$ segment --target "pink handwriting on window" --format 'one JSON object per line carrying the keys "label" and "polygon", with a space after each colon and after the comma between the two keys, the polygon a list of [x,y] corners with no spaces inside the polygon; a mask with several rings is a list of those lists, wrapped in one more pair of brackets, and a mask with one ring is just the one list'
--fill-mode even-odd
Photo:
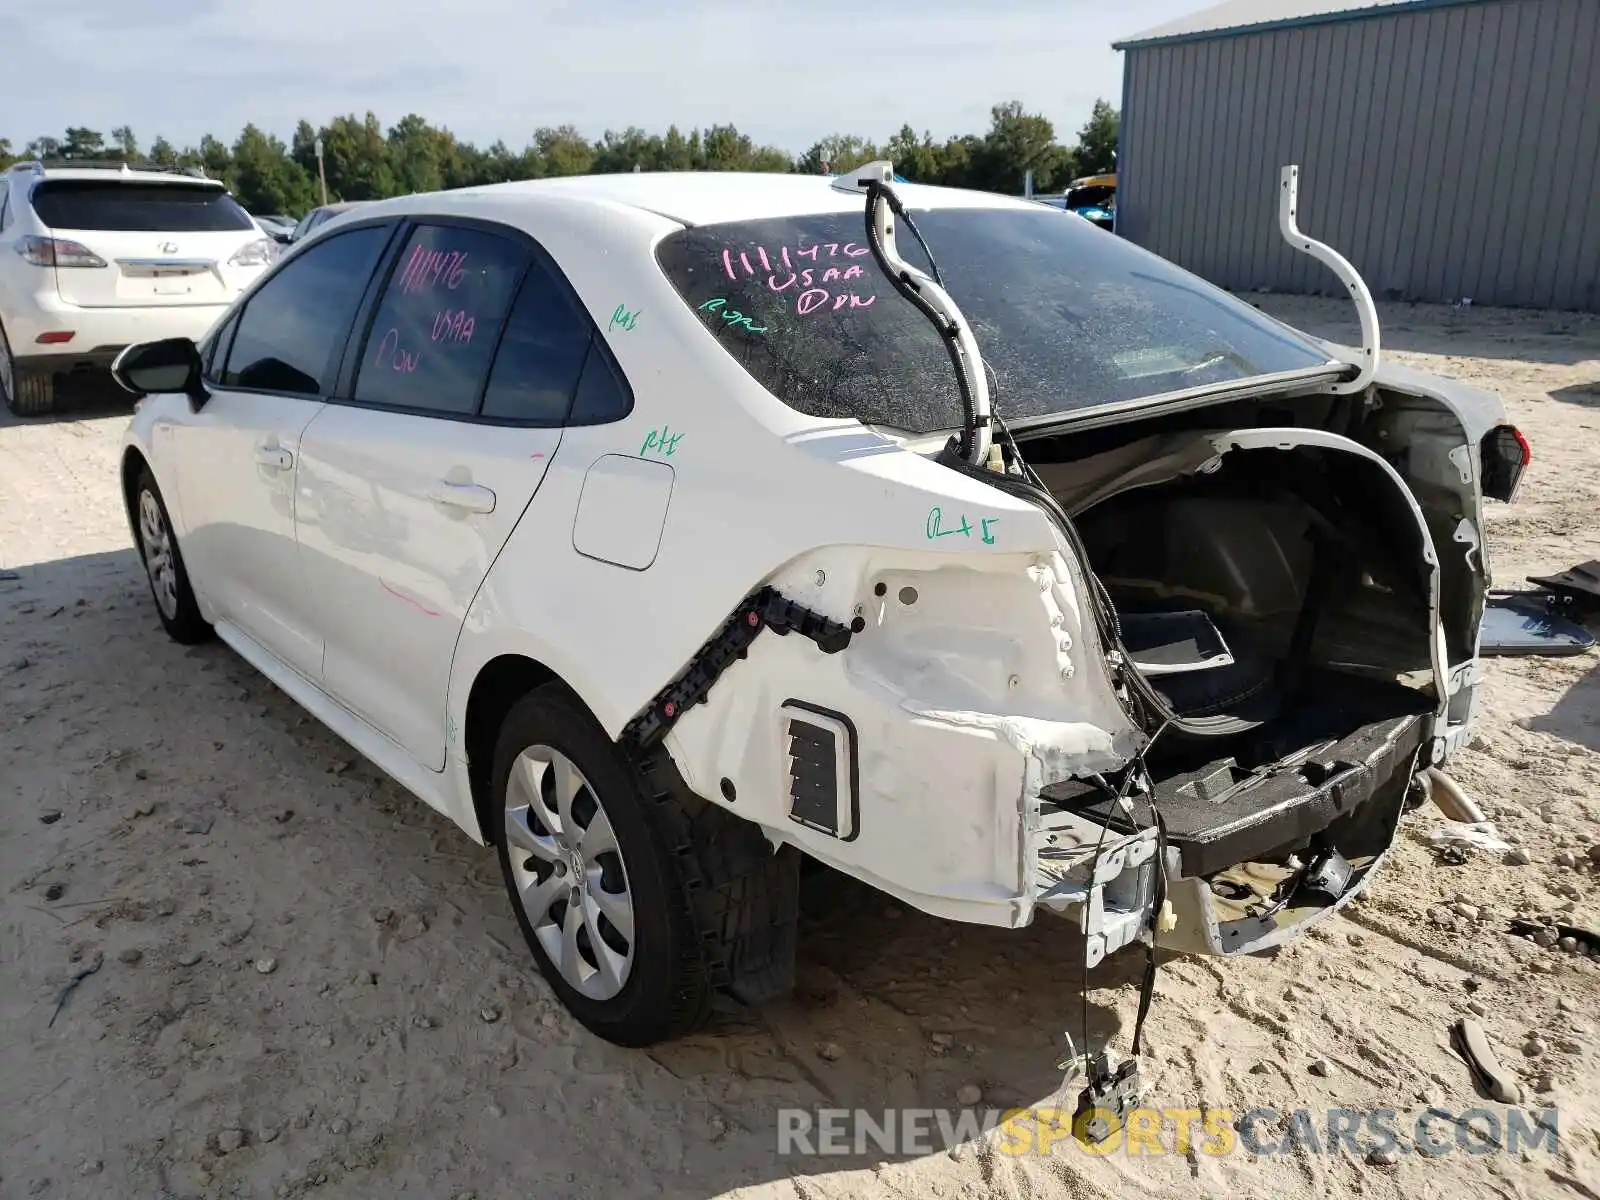
{"label": "pink handwriting on window", "polygon": [[864,273],[861,267],[852,265],[841,270],[836,267],[829,267],[819,273],[813,268],[803,268],[796,272],[792,271],[786,275],[773,274],[768,276],[767,285],[771,291],[780,292],[798,284],[800,289],[810,289],[819,283],[846,281],[863,277]]}
{"label": "pink handwriting on window", "polygon": [[458,251],[445,251],[429,249],[419,243],[415,245],[402,273],[400,284],[402,293],[417,293],[441,282],[448,290],[455,290],[462,281],[466,254]]}
{"label": "pink handwriting on window", "polygon": [[471,342],[475,329],[475,320],[466,310],[452,310],[446,309],[437,313],[433,323],[431,340],[435,342],[443,342],[455,344],[465,344]]}
{"label": "pink handwriting on window", "polygon": [[851,309],[868,307],[875,303],[876,294],[864,297],[848,292],[832,294],[827,290],[819,287],[803,291],[797,299],[796,310],[799,315],[807,315],[819,311],[838,311],[847,307]]}
{"label": "pink handwriting on window", "polygon": [[806,247],[797,244],[793,247],[783,246],[770,256],[765,246],[736,252],[726,247],[722,252],[722,261],[728,277],[736,281],[741,277],[737,268],[742,268],[744,277],[753,277],[760,274],[771,274],[779,269],[775,264],[781,264],[782,270],[793,273],[796,269],[794,259],[808,260],[814,265],[823,259],[858,258],[870,253],[869,247],[851,243],[821,243]]}
{"label": "pink handwriting on window", "polygon": [[387,363],[395,372],[410,373],[415,371],[419,357],[419,352],[408,352],[400,346],[400,335],[398,329],[391,327],[381,341],[374,359],[375,364]]}

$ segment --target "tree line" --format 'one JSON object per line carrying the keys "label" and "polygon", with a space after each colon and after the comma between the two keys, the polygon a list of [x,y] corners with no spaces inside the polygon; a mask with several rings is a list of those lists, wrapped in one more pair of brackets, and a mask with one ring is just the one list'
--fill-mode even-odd
{"label": "tree line", "polygon": [[591,141],[570,125],[538,128],[520,153],[499,140],[482,149],[412,113],[385,130],[375,114],[339,116],[319,128],[302,119],[288,143],[250,123],[230,145],[210,134],[184,149],[159,136],[144,150],[131,127],[122,126],[105,133],[71,126],[60,139],[41,135],[14,152],[9,141],[0,137],[0,168],[32,158],[140,162],[197,167],[224,183],[250,212],[298,216],[321,201],[315,145],[321,139],[328,200],[367,200],[426,191],[553,176],[641,171],[714,170],[819,173],[843,172],[878,158],[891,158],[899,175],[913,181],[1020,194],[1026,171],[1033,170],[1036,192],[1060,191],[1073,177],[1114,168],[1119,113],[1101,99],[1071,147],[1057,141],[1053,124],[1014,101],[993,106],[989,130],[939,141],[906,125],[884,143],[841,133],[822,138],[797,157],[777,147],[760,145],[729,123],[683,133],[675,126],[658,135],[633,126]]}

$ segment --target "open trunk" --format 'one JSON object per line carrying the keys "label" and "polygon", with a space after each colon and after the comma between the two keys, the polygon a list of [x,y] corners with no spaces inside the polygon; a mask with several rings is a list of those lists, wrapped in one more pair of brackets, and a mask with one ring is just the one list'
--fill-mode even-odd
{"label": "open trunk", "polygon": [[[1390,843],[1415,770],[1427,765],[1446,669],[1437,563],[1429,516],[1387,456],[1360,443],[1364,431],[1332,402],[1322,428],[1226,425],[1216,418],[1271,418],[1261,407],[1192,413],[1159,425],[1030,438],[1022,452],[1076,526],[1088,565],[1107,593],[1127,656],[1171,717],[1145,758],[1164,832],[1179,928],[1162,944],[1230,954],[1273,944],[1301,919],[1349,897]],[[1041,796],[1041,823],[1048,830],[1064,830],[1083,821],[1154,842],[1151,815],[1141,802],[1130,816],[1096,783],[1070,778],[1047,785]],[[1106,881],[1101,921],[1134,916],[1151,901],[1149,871],[1115,881]],[[1057,896],[1083,900],[1069,878],[1058,874]]]}

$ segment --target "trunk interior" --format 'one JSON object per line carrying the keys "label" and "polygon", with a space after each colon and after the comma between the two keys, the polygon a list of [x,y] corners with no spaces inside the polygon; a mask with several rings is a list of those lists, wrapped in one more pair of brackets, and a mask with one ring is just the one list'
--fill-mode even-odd
{"label": "trunk interior", "polygon": [[[1203,409],[1155,429],[1134,426],[1030,440],[1022,452],[1076,524],[1090,564],[1115,608],[1124,646],[1139,672],[1180,720],[1166,727],[1146,758],[1169,843],[1180,853],[1182,876],[1219,876],[1234,867],[1336,860],[1359,867],[1386,847],[1436,706],[1430,638],[1431,552],[1404,492],[1383,467],[1361,454],[1324,446],[1235,449],[1218,458],[1210,435],[1255,424]],[[1045,803],[1101,819],[1120,832],[1136,828],[1102,789],[1069,779],[1044,790]],[[1241,904],[1266,900],[1283,880],[1270,871],[1242,884]],[[1337,402],[1326,400],[1325,426],[1347,434]],[[1356,811],[1378,796],[1387,815]]]}

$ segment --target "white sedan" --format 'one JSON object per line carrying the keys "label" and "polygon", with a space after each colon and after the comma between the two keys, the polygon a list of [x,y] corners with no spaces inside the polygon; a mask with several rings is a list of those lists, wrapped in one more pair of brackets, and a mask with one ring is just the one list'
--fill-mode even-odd
{"label": "white sedan", "polygon": [[342,215],[288,251],[199,345],[180,339],[130,347],[115,371],[140,400],[122,459],[126,502],[162,623],[182,643],[217,635],[393,778],[499,853],[510,895],[537,962],[575,1016],[603,1038],[640,1046],[696,1028],[719,992],[752,1004],[791,985],[801,864],[822,862],[936,916],[1008,929],[1059,911],[1091,963],[1141,937],[1195,953],[1244,954],[1280,943],[1357,894],[1387,850],[1415,778],[1464,739],[1477,701],[1476,633],[1484,596],[1482,496],[1510,497],[1526,458],[1495,397],[1312,340],[1138,247],[1020,199],[903,184],[880,163],[845,177],[641,174],[518,183],[377,202]]}

